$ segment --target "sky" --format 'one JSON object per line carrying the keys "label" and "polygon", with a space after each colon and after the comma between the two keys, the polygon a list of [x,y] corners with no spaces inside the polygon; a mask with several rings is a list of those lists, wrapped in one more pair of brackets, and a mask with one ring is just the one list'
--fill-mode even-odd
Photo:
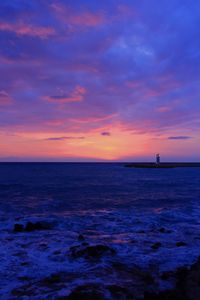
{"label": "sky", "polygon": [[195,0],[55,0],[6,0],[0,2],[0,161],[135,161],[154,160],[155,153],[160,152],[162,161],[200,161],[200,40],[199,36],[200,16],[200,3]]}

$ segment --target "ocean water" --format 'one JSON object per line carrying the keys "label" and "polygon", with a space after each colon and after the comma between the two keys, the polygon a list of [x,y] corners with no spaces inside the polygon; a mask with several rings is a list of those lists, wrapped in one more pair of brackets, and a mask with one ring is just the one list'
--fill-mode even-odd
{"label": "ocean water", "polygon": [[[143,169],[125,168],[123,163],[0,163],[0,236],[1,240],[0,251],[0,293],[3,299],[55,299],[59,296],[67,295],[77,286],[89,283],[108,284],[127,284],[127,278],[123,278],[113,268],[113,264],[119,262],[128,266],[139,267],[143,270],[149,270],[157,278],[157,284],[160,289],[171,287],[172,282],[159,280],[159,273],[172,270],[184,265],[189,265],[195,261],[200,254],[200,168],[150,169]],[[93,245],[101,244],[109,246],[117,252],[111,257],[106,255],[97,261],[91,261],[82,257],[73,260],[70,254],[70,248],[74,246],[81,246],[82,242],[77,239],[80,233],[84,236],[84,242]],[[50,230],[37,230],[29,232],[24,231],[16,233],[13,229],[16,223],[24,225],[30,222],[48,222],[52,225]],[[41,284],[42,280],[58,272],[67,275],[67,281],[57,290]],[[21,287],[28,292],[19,297],[18,293]],[[160,243],[157,249],[151,248],[154,243]],[[30,282],[32,288],[30,297]],[[176,245],[181,242],[181,246]]]}

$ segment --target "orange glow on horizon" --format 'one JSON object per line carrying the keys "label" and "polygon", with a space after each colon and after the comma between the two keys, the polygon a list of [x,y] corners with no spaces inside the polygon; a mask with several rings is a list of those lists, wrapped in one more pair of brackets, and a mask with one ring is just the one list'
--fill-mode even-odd
{"label": "orange glow on horizon", "polygon": [[152,134],[136,134],[131,131],[125,130],[122,126],[118,125],[119,126],[97,129],[84,134],[78,134],[73,132],[66,134],[62,132],[58,133],[32,132],[21,132],[11,135],[6,135],[0,132],[0,137],[1,141],[0,146],[0,157],[13,157],[24,158],[29,157],[49,159],[49,160],[58,158],[68,159],[66,158],[77,160],[75,159],[84,158],[90,160],[106,160],[111,161],[120,160],[124,160],[154,155],[154,153],[159,152],[169,155],[176,153],[181,153],[181,148],[183,145],[188,149],[193,148],[195,143],[193,139],[187,141],[187,145],[185,145],[185,141],[180,141],[179,144],[169,140],[164,136],[155,138]]}

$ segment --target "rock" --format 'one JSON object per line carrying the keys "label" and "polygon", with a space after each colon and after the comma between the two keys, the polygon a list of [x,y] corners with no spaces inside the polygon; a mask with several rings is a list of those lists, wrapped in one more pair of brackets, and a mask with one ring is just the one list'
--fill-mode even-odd
{"label": "rock", "polygon": [[76,287],[66,299],[71,300],[105,300],[105,299],[101,290],[98,286],[92,285],[82,285],[84,286],[80,286]]}
{"label": "rock", "polygon": [[39,222],[39,221],[34,223],[32,222],[28,222],[25,227],[25,231],[29,231],[42,230],[48,230],[52,228],[51,224],[50,224],[46,222]]}
{"label": "rock", "polygon": [[89,243],[87,242],[82,242],[82,246],[89,246]]}
{"label": "rock", "polygon": [[87,259],[96,259],[100,258],[105,255],[113,255],[115,254],[115,250],[112,248],[106,245],[104,245],[98,244],[100,245],[84,246],[75,246],[70,248],[70,254],[72,257],[73,258],[78,258],[83,257]]}
{"label": "rock", "polygon": [[160,278],[165,281],[165,280],[169,280],[172,276],[173,278],[174,272],[172,271],[166,271],[162,273]]}
{"label": "rock", "polygon": [[116,285],[110,285],[109,287],[108,285],[108,290],[109,290],[111,294],[113,299],[128,299],[132,300],[134,299],[132,294],[128,289],[128,288]]}
{"label": "rock", "polygon": [[184,300],[186,299],[179,298],[177,297],[176,299],[176,296],[173,290],[171,291],[172,290],[168,290],[158,293],[145,292],[144,295],[143,300]]}
{"label": "rock", "polygon": [[85,239],[83,235],[81,234],[79,234],[78,239],[78,241],[84,241]]}
{"label": "rock", "polygon": [[61,254],[61,250],[55,250],[53,253],[53,255],[57,255]]}
{"label": "rock", "polygon": [[24,261],[26,262],[21,262],[21,264],[19,265],[23,266],[27,266],[31,263]]}
{"label": "rock", "polygon": [[28,299],[32,299],[35,295],[35,291],[32,285],[30,284],[31,283],[27,284],[17,288],[14,288],[11,292],[12,295],[16,297],[13,299],[25,299],[23,298],[28,297]]}
{"label": "rock", "polygon": [[32,278],[28,276],[20,276],[19,275],[18,280],[23,281],[30,281]]}
{"label": "rock", "polygon": [[200,291],[200,257],[199,260],[195,263],[189,268],[186,267],[182,267],[173,272],[168,272],[169,277],[172,277],[176,280],[174,289],[158,292],[150,292],[152,293],[146,292],[145,291],[143,300],[190,300],[199,299]]}
{"label": "rock", "polygon": [[53,285],[58,284],[62,282],[62,274],[60,273],[56,273],[52,274],[48,277],[44,278],[41,283],[41,284],[45,286],[49,286],[51,287]]}
{"label": "rock", "polygon": [[141,277],[142,279],[145,283],[146,284],[150,285],[155,283],[155,279],[154,278],[151,274],[147,272],[143,272],[143,274],[141,274]]}
{"label": "rock", "polygon": [[39,221],[34,223],[29,221],[30,222],[27,222],[25,226],[22,224],[16,223],[14,226],[14,230],[15,232],[19,232],[28,231],[28,232],[38,230],[47,230],[52,229],[52,225],[50,223],[42,221],[41,222]]}
{"label": "rock", "polygon": [[155,243],[150,247],[154,250],[157,250],[158,249],[163,245],[159,242]]}
{"label": "rock", "polygon": [[161,227],[158,231],[161,233],[172,233],[172,231],[170,230],[168,230],[162,227],[162,229]]}
{"label": "rock", "polygon": [[22,224],[16,223],[14,226],[14,231],[17,232],[22,232],[24,230],[24,226]]}
{"label": "rock", "polygon": [[178,247],[186,246],[187,244],[185,242],[179,241],[181,242],[177,242],[176,245]]}

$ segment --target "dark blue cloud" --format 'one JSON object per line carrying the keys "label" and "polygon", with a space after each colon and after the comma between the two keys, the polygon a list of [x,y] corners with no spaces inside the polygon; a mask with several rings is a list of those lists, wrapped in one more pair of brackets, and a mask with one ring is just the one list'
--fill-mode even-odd
{"label": "dark blue cloud", "polygon": [[167,138],[170,140],[187,140],[193,138],[190,136],[171,136]]}
{"label": "dark blue cloud", "polygon": [[112,134],[110,132],[106,131],[105,131],[100,134],[103,136],[110,136]]}
{"label": "dark blue cloud", "polygon": [[58,141],[67,140],[71,140],[74,139],[72,140],[76,139],[81,140],[79,139],[84,139],[84,137],[82,136],[78,137],[68,136],[65,136],[61,137],[53,137],[47,138],[44,140],[51,141]]}

